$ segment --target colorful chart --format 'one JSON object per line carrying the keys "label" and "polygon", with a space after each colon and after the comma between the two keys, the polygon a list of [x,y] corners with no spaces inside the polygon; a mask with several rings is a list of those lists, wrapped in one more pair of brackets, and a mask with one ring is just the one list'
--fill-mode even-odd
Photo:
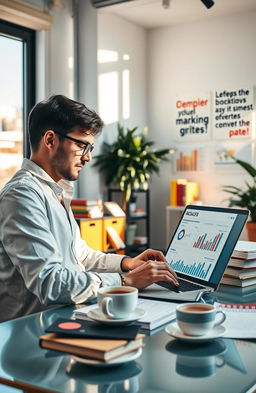
{"label": "colorful chart", "polygon": [[206,263],[205,262],[201,263],[185,264],[183,260],[173,261],[172,259],[170,263],[169,262],[170,267],[172,267],[177,272],[188,274],[192,275],[199,278],[204,279],[206,278],[208,273],[211,268],[211,264],[207,264],[208,265],[206,268]]}
{"label": "colorful chart", "polygon": [[193,243],[193,248],[196,248],[204,250],[211,251],[215,252],[217,249],[223,236],[223,233],[220,233],[213,238],[214,239],[209,240],[205,239],[207,238],[207,233],[206,233],[203,235],[199,236],[197,241]]}
{"label": "colorful chart", "polygon": [[182,152],[180,152],[178,157],[176,160],[176,171],[197,171],[198,169],[198,151],[199,150],[195,149],[189,154],[187,154],[187,155]]}
{"label": "colorful chart", "polygon": [[178,234],[177,238],[179,239],[177,240],[181,240],[184,236],[185,234],[185,230],[183,228]]}

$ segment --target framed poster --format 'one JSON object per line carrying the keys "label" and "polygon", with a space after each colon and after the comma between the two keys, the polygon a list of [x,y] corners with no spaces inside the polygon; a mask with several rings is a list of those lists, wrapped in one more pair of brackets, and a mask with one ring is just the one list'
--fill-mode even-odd
{"label": "framed poster", "polygon": [[232,158],[233,155],[236,158],[249,163],[249,164],[253,164],[253,155],[254,143],[238,143],[230,143],[216,144],[214,150],[214,164],[218,169],[222,169],[226,168],[234,170],[239,170],[240,172],[241,167],[235,163],[235,162]]}
{"label": "framed poster", "polygon": [[214,92],[213,105],[213,139],[238,140],[251,138],[252,132],[253,97],[253,88],[238,88],[240,89],[235,89],[227,90],[229,89],[218,90]]}
{"label": "framed poster", "polygon": [[206,145],[196,145],[190,146],[181,145],[177,146],[176,144],[173,160],[174,167],[174,171],[179,172],[185,172],[190,171],[188,172],[194,171],[192,172],[204,171],[208,169],[208,163],[209,147]]}
{"label": "framed poster", "polygon": [[193,141],[194,142],[206,140],[209,140],[210,136],[211,122],[211,115],[210,111],[211,107],[211,98],[210,93],[196,93],[192,94],[177,95],[175,103],[174,108],[173,128],[174,130],[174,137],[176,141],[181,142]]}

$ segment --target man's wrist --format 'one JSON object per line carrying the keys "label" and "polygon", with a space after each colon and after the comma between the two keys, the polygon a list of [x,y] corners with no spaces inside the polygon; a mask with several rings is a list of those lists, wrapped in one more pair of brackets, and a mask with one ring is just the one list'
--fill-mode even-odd
{"label": "man's wrist", "polygon": [[132,259],[128,256],[124,256],[121,261],[120,266],[122,271],[125,272],[129,272],[129,270],[130,270],[128,266],[126,266],[127,261],[125,260],[130,259]]}
{"label": "man's wrist", "polygon": [[123,286],[127,285],[126,284],[125,274],[124,276],[124,274],[120,274],[121,284]]}

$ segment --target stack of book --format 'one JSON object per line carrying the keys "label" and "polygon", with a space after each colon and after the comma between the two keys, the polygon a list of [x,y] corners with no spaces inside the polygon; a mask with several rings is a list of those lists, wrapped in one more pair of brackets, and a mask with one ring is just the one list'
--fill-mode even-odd
{"label": "stack of book", "polygon": [[75,218],[99,218],[103,217],[103,207],[102,200],[98,199],[73,199],[71,202],[71,208],[73,212]]}
{"label": "stack of book", "polygon": [[224,275],[221,281],[221,284],[234,285],[232,286],[245,287],[250,286],[256,284],[256,242],[244,241],[238,241],[228,265],[224,273]]}
{"label": "stack of book", "polygon": [[[135,326],[125,327],[123,325],[121,330],[116,327],[106,327],[93,322],[75,321],[59,318],[46,330],[48,333],[39,337],[39,344],[41,348],[69,354],[70,355],[77,356],[92,362],[95,361],[107,363],[119,358],[125,354],[133,353],[143,347],[143,340],[144,334],[137,333],[139,329]],[[70,330],[63,331],[61,326],[71,326]],[[72,325],[81,325],[81,328],[72,328]]]}
{"label": "stack of book", "polygon": [[87,359],[95,359],[100,361],[106,363],[127,353],[135,351],[143,346],[142,334],[138,334],[134,340],[101,339],[75,338],[61,336],[54,333],[48,333],[48,334],[40,337],[40,346],[43,348],[78,356]]}
{"label": "stack of book", "polygon": [[170,205],[173,206],[185,206],[193,202],[198,200],[199,194],[199,186],[197,182],[192,182],[185,179],[175,179],[177,180],[172,180],[170,183]]}

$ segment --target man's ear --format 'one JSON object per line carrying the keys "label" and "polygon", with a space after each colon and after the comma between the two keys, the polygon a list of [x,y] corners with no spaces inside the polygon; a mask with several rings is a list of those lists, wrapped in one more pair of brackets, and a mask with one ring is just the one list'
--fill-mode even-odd
{"label": "man's ear", "polygon": [[54,146],[56,142],[56,135],[53,130],[47,130],[44,134],[43,138],[43,142],[44,142],[46,148],[50,149],[54,148]]}

